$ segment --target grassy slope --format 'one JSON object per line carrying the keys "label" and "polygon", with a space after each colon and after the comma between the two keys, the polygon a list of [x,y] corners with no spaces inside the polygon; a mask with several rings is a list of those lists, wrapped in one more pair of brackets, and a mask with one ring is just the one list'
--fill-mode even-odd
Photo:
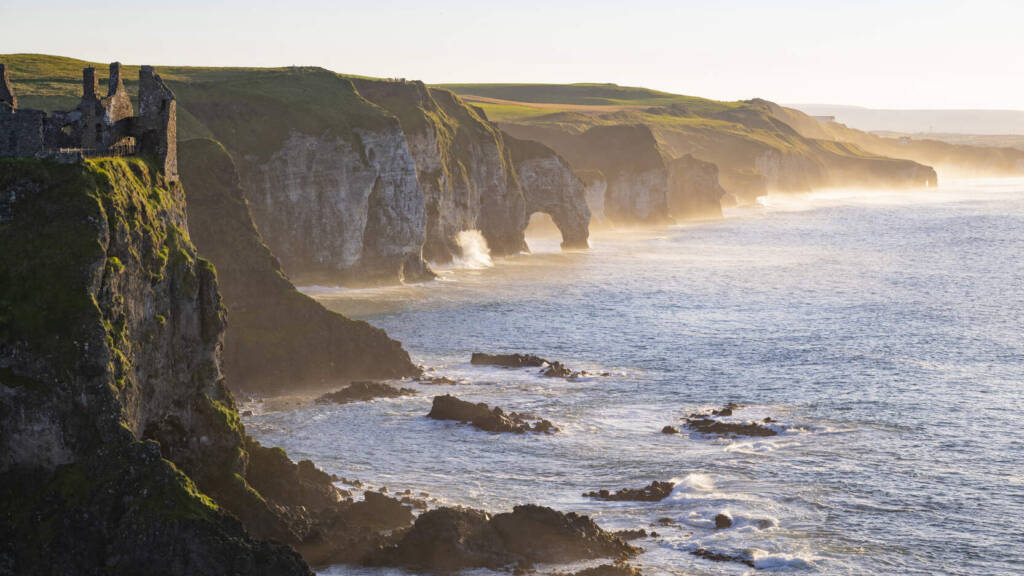
{"label": "grassy slope", "polygon": [[[394,121],[389,114],[360,97],[349,80],[327,70],[311,67],[275,68],[216,68],[161,66],[156,70],[178,97],[179,139],[215,137],[234,153],[266,158],[292,130],[315,134],[331,131],[343,136],[355,129],[375,129]],[[50,110],[74,108],[81,96],[81,69],[88,66],[95,66],[102,87],[106,86],[108,65],[63,57],[31,54],[0,55],[0,62],[6,63],[21,107]],[[126,88],[132,94],[137,93],[138,66],[124,65],[122,74]]]}

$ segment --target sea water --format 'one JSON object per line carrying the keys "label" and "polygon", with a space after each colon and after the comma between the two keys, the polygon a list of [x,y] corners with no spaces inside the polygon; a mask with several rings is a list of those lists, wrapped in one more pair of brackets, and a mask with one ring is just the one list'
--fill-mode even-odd
{"label": "sea water", "polygon": [[[435,283],[364,290],[308,288],[326,306],[383,328],[432,373],[458,380],[457,385],[400,384],[418,389],[418,396],[354,404],[254,403],[245,425],[259,441],[284,447],[294,459],[310,458],[332,473],[396,491],[428,492],[433,505],[468,505],[499,513],[524,502],[592,515],[605,529],[645,528],[660,535],[633,542],[646,550],[634,562],[647,574],[751,574],[773,572],[833,574],[1024,574],[1024,180],[961,181],[920,192],[831,191],[798,197],[768,197],[755,207],[731,210],[723,220],[654,230],[595,233],[590,251],[560,252],[557,239],[528,238],[534,253],[503,259],[474,258],[470,266],[444,268]],[[426,418],[433,395],[447,394],[549,419],[562,430],[554,435],[498,435]],[[767,438],[711,438],[691,433],[663,435],[661,428],[728,402],[740,403],[734,420],[776,419],[782,434]],[[533,352],[581,371],[609,374],[568,380],[544,377],[532,369],[510,370],[469,365],[471,352]],[[592,490],[645,486],[656,479],[678,482],[670,498],[654,503],[593,501],[581,495]],[[748,558],[756,565],[710,562],[689,553],[698,547]],[[324,574],[384,574],[389,571],[341,566],[324,568]],[[715,531],[713,518],[721,512],[733,516],[733,527]]]}

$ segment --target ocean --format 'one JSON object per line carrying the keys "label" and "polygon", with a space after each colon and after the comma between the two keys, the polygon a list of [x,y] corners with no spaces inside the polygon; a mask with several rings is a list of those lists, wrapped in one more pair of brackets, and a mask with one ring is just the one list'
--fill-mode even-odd
{"label": "ocean", "polygon": [[[647,574],[928,574],[995,575],[1024,573],[1024,180],[963,180],[916,192],[835,190],[800,196],[768,196],[757,206],[727,210],[724,220],[645,230],[596,232],[587,251],[560,252],[557,238],[528,236],[533,253],[490,261],[479,242],[465,242],[472,253],[427,284],[368,289],[303,288],[328,307],[383,328],[432,374],[457,379],[457,385],[400,384],[417,389],[417,396],[345,405],[315,405],[307,400],[245,403],[247,429],[258,441],[284,447],[294,459],[311,458],[328,472],[394,491],[429,492],[432,505],[468,505],[499,513],[525,502],[591,515],[605,529],[653,529],[659,536],[633,542],[646,550],[632,562]],[[562,430],[554,435],[500,435],[426,418],[434,395],[447,394],[549,419]],[[780,435],[762,438],[715,438],[689,432],[665,436],[660,429],[729,402],[739,403],[733,420],[775,419]],[[533,370],[470,366],[473,352],[529,352],[599,375],[570,380],[544,377]],[[585,498],[584,491],[644,487],[655,479],[677,482],[673,494],[658,503],[603,502]],[[689,553],[698,548],[739,556],[755,564],[708,561]],[[394,570],[322,566],[321,574],[401,574]],[[716,531],[713,518],[722,512],[733,517],[733,527]]]}

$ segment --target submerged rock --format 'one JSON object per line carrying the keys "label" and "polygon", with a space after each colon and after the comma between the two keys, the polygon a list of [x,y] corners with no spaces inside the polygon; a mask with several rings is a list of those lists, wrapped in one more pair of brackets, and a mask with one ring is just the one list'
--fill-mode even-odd
{"label": "submerged rock", "polygon": [[650,502],[662,500],[670,495],[675,486],[673,482],[655,481],[645,487],[637,489],[624,488],[616,492],[611,492],[607,490],[602,490],[585,493],[584,496],[607,501],[646,501]]}
{"label": "submerged rock", "polygon": [[[482,402],[476,404],[459,399],[451,395],[434,396],[432,407],[428,417],[438,420],[454,420],[463,423],[468,423],[479,429],[492,432],[509,432],[521,434],[527,432],[550,433],[559,431],[550,421],[543,419],[538,419],[526,414],[518,414],[514,412],[507,414],[500,408],[496,407],[492,409]],[[535,420],[532,426],[529,420]]]}
{"label": "submerged rock", "polygon": [[334,403],[343,404],[362,401],[367,401],[377,398],[392,398],[416,394],[415,390],[407,388],[397,388],[385,383],[370,381],[356,381],[337,391],[320,396],[315,402],[320,403]]}
{"label": "submerged rock", "polygon": [[606,564],[582,570],[569,575],[558,573],[554,576],[641,576],[642,572],[638,569],[626,563],[618,563],[614,564]]}
{"label": "submerged rock", "polygon": [[501,569],[510,566],[526,567],[536,563],[560,563],[599,558],[626,559],[640,551],[614,535],[603,530],[588,517],[571,513],[565,514],[546,507],[524,505],[515,507],[512,512],[490,516],[482,511],[465,508],[441,508],[424,513],[396,544],[383,547],[369,559],[371,564],[400,566],[439,571],[454,571],[471,568]]}
{"label": "submerged rock", "polygon": [[774,436],[779,433],[775,430],[754,422],[745,423],[725,422],[711,418],[706,417],[702,418],[691,418],[687,420],[687,427],[697,432],[704,434],[723,436],[744,436],[761,437]]}
{"label": "submerged rock", "polygon": [[451,378],[442,376],[427,376],[423,376],[417,377],[415,381],[422,384],[441,385],[452,385],[457,384],[457,381]]}
{"label": "submerged rock", "polygon": [[530,354],[492,354],[473,352],[471,359],[471,364],[476,365],[488,365],[512,368],[531,367],[541,367],[550,362],[538,356]]}
{"label": "submerged rock", "polygon": [[614,535],[625,541],[630,541],[651,536],[657,536],[657,533],[649,533],[644,529],[626,529],[614,532]]}
{"label": "submerged rock", "polygon": [[572,378],[576,378],[587,374],[584,372],[579,372],[573,371],[560,362],[554,361],[555,362],[550,362],[548,368],[541,370],[543,374],[548,377]]}
{"label": "submerged rock", "polygon": [[721,436],[740,436],[763,437],[774,436],[778,434],[776,430],[762,424],[774,422],[771,418],[764,419],[762,423],[750,422],[733,422],[723,421],[718,418],[732,416],[735,409],[740,407],[734,403],[730,403],[719,409],[703,413],[693,413],[687,418],[685,423],[688,428],[698,433]]}
{"label": "submerged rock", "polygon": [[704,548],[699,547],[689,552],[693,555],[708,560],[719,562],[734,562],[743,564],[753,568],[756,566],[751,558],[720,552],[714,551]]}
{"label": "submerged rock", "polygon": [[678,434],[681,432],[675,427],[670,425],[666,425],[661,431],[661,433],[666,434]]}

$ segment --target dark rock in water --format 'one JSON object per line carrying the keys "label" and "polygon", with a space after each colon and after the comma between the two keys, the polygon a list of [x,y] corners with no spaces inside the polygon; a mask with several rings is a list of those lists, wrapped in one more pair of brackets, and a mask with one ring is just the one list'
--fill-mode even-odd
{"label": "dark rock in water", "polygon": [[754,562],[750,558],[709,550],[705,548],[696,548],[690,552],[692,555],[716,562],[734,562],[743,564],[752,568],[755,567]]}
{"label": "dark rock in water", "polygon": [[551,362],[548,368],[542,371],[543,374],[548,377],[575,378],[585,374],[586,373],[574,372],[560,362],[554,361],[556,362]]}
{"label": "dark rock in water", "polygon": [[740,407],[738,404],[730,402],[722,408],[717,410],[712,410],[712,415],[719,416],[732,416],[734,410]]}
{"label": "dark rock in water", "polygon": [[674,520],[672,518],[668,517],[660,517],[657,522],[661,525],[664,526],[669,526],[674,525],[676,524]]}
{"label": "dark rock in water", "polygon": [[497,569],[512,565],[524,567],[537,563],[559,563],[606,557],[624,559],[636,554],[639,550],[597,526],[590,518],[572,513],[564,514],[549,508],[532,505],[516,506],[512,512],[490,516],[482,511],[464,508],[441,508],[423,513],[396,544],[383,547],[369,559],[369,564],[398,566],[441,571],[455,571],[470,568],[486,568]]}
{"label": "dark rock in water", "polygon": [[666,426],[660,431],[664,434],[678,434],[681,432],[676,427],[669,425]]}
{"label": "dark rock in water", "polygon": [[[694,431],[704,434],[723,436],[746,436],[761,437],[774,436],[779,433],[774,429],[754,422],[726,422],[718,418],[732,416],[734,411],[740,407],[737,403],[730,403],[719,409],[713,410],[709,413],[692,413],[686,420],[686,426]],[[766,418],[762,423],[775,422],[771,418]]]}
{"label": "dark rock in water", "polygon": [[650,502],[662,500],[670,495],[675,485],[670,482],[655,481],[643,488],[635,489],[622,489],[617,492],[611,493],[607,490],[585,493],[584,496],[609,501],[646,501]]}
{"label": "dark rock in water", "polygon": [[716,529],[723,529],[730,528],[733,522],[732,518],[728,514],[720,513],[715,516],[714,520]]}
{"label": "dark rock in water", "polygon": [[699,433],[723,436],[758,436],[762,437],[773,436],[779,434],[774,429],[766,427],[756,423],[744,423],[724,422],[710,418],[692,418],[687,420],[687,427]]}
{"label": "dark rock in water", "polygon": [[[523,433],[528,432],[551,433],[559,430],[549,421],[515,413],[505,414],[498,406],[492,409],[483,403],[476,404],[462,400],[450,395],[434,396],[432,407],[428,417],[439,420],[453,420],[470,424],[479,429],[492,432],[502,432]],[[531,425],[529,420],[538,420]]]}
{"label": "dark rock in water", "polygon": [[641,576],[642,572],[638,569],[626,563],[617,563],[615,564],[606,564],[591,568],[585,569],[569,575],[565,575],[561,573],[556,573],[555,576]]}
{"label": "dark rock in water", "polygon": [[491,354],[475,352],[471,358],[471,364],[476,365],[489,365],[513,368],[530,367],[541,367],[550,362],[540,357],[529,354]]}
{"label": "dark rock in water", "polygon": [[415,395],[417,391],[407,388],[397,388],[388,384],[371,381],[356,381],[339,390],[320,396],[315,402],[320,403],[334,403],[343,404],[361,401],[367,401],[377,398],[392,398],[409,395]]}
{"label": "dark rock in water", "polygon": [[627,529],[625,530],[621,530],[614,532],[614,535],[627,542],[638,539],[648,537],[649,533],[644,529]]}

